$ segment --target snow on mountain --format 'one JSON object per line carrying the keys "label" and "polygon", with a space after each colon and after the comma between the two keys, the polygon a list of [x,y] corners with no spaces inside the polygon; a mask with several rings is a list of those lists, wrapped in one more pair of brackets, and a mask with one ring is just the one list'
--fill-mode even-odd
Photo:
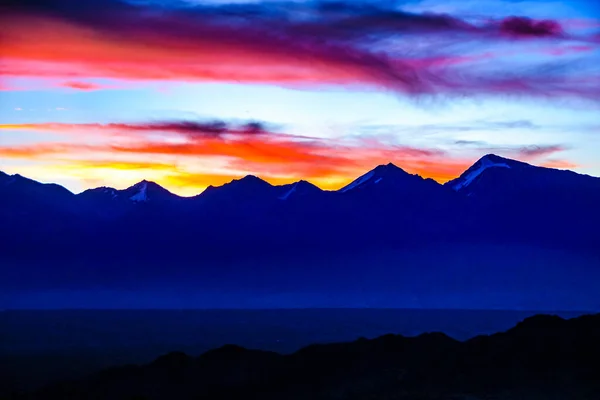
{"label": "snow on mountain", "polygon": [[348,191],[359,187],[362,185],[367,182],[375,176],[375,171],[373,170],[363,175],[348,185],[344,187],[339,190],[340,192],[344,193]]}
{"label": "snow on mountain", "polygon": [[508,164],[504,162],[499,162],[497,159],[500,157],[493,157],[493,155],[486,155],[464,173],[457,181],[458,182],[452,184],[452,188],[457,191],[468,186],[487,169],[500,167],[501,168],[511,168]]}
{"label": "snow on mountain", "polygon": [[321,192],[322,190],[316,186],[308,182],[303,180],[289,184],[275,186],[253,175],[248,175],[240,179],[236,179],[223,185],[215,187],[210,185],[202,194],[195,196],[198,198],[212,201],[227,202],[232,201],[236,202],[241,201],[254,201],[263,202],[271,200],[286,200],[299,195],[316,192]]}
{"label": "snow on mountain", "polygon": [[128,188],[120,190],[110,187],[101,187],[87,190],[78,195],[82,200],[89,199],[97,202],[111,204],[119,203],[120,204],[153,202],[180,198],[161,186],[153,182],[143,180]]}
{"label": "snow on mountain", "polygon": [[569,197],[569,201],[573,201],[577,198],[584,199],[595,198],[600,192],[600,179],[586,175],[576,173],[572,171],[549,168],[533,165],[519,161],[501,157],[493,154],[488,154],[480,159],[458,178],[446,183],[445,186],[453,190],[470,196],[474,195],[479,198],[496,199],[506,199],[511,198],[522,203],[527,202],[542,201],[547,204],[565,196]]}
{"label": "snow on mountain", "polygon": [[278,186],[276,188],[283,191],[283,193],[277,197],[281,200],[286,200],[292,196],[303,195],[308,193],[321,192],[322,190],[316,186],[306,181],[303,180],[290,184]]}
{"label": "snow on mountain", "polygon": [[108,187],[103,187],[102,190],[102,192],[114,198],[118,196],[118,192],[116,189]]}
{"label": "snow on mountain", "polygon": [[130,201],[137,203],[143,203],[150,202],[154,203],[179,199],[181,198],[154,182],[144,180],[119,193]]}
{"label": "snow on mountain", "polygon": [[410,174],[395,165],[391,163],[384,165],[379,165],[374,169],[356,179],[348,185],[340,189],[339,192],[344,193],[355,190],[361,190],[373,185],[384,184],[392,184],[401,183],[401,185],[412,184],[413,182],[424,181],[420,176]]}
{"label": "snow on mountain", "polygon": [[278,197],[282,200],[286,200],[290,195],[296,191],[298,184],[299,183],[293,183],[291,189],[290,189],[285,193],[282,196]]}
{"label": "snow on mountain", "polygon": [[129,198],[133,201],[136,202],[144,202],[148,201],[148,192],[147,194],[148,187],[148,183],[147,181],[143,181],[133,186],[134,188],[138,189],[138,192]]}

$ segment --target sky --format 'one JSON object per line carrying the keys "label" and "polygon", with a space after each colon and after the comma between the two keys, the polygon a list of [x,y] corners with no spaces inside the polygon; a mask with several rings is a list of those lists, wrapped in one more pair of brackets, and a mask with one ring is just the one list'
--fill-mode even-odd
{"label": "sky", "polygon": [[305,179],[325,189],[338,189],[376,165],[392,162],[408,171],[443,182],[456,177],[484,154],[493,153],[535,164],[600,176],[600,3],[594,0],[553,1],[475,0],[353,1],[234,1],[7,0],[0,7],[0,171],[61,184],[76,193],[99,185],[123,189],[143,179],[155,181],[177,194],[188,196],[252,173],[276,185]]}

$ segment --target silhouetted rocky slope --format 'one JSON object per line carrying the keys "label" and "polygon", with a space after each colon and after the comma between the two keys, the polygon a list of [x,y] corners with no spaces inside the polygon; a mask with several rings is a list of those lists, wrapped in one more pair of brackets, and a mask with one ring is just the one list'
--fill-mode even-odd
{"label": "silhouetted rocky slope", "polygon": [[196,358],[176,352],[165,355],[145,366],[127,366],[109,369],[83,380],[53,385],[32,394],[15,398],[34,399],[292,399],[531,399],[600,399],[600,314],[566,320],[556,316],[541,315],[529,318],[508,331],[488,336],[480,336],[461,343],[441,333],[424,334],[417,337],[389,335],[370,340],[362,339],[349,343],[314,345],[302,349],[291,355],[281,355],[271,352],[251,350],[229,345],[208,352]]}

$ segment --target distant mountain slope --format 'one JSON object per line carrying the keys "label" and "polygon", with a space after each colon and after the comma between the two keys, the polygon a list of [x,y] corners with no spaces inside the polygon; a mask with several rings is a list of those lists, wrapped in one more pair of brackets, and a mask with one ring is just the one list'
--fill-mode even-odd
{"label": "distant mountain slope", "polygon": [[322,190],[316,186],[304,180],[299,181],[291,184],[283,185],[279,186],[280,190],[281,190],[280,194],[279,199],[283,200],[287,200],[293,198],[304,197],[312,194],[316,194],[322,192]]}
{"label": "distant mountain slope", "polygon": [[[429,289],[421,285],[428,273],[485,287],[506,301],[508,286],[494,278],[475,282],[472,276],[502,277],[496,272],[507,268],[518,282],[539,278],[538,290],[562,290],[562,296],[574,296],[573,286],[600,271],[600,179],[567,171],[544,168],[487,154],[455,180],[444,185],[408,173],[392,164],[378,166],[339,191],[324,191],[305,181],[277,186],[251,175],[218,187],[210,187],[198,196],[182,198],[152,182],[143,181],[125,190],[98,188],[76,195],[57,185],[46,185],[17,176],[0,175],[0,271],[25,288],[28,282],[45,285],[46,266],[56,270],[63,281],[75,285],[98,280],[117,286],[126,281],[159,284],[168,278],[174,286],[214,280],[215,285],[226,286],[235,283],[236,290],[252,282],[265,287],[314,286],[320,281],[337,282],[341,285],[369,282],[369,290],[403,279],[424,293]],[[491,246],[506,249],[499,254],[481,252]],[[442,249],[462,249],[458,257]],[[458,273],[446,275],[445,268]],[[548,265],[543,273],[538,267]],[[521,275],[515,268],[526,270]],[[551,255],[548,251],[564,252]]]}
{"label": "distant mountain slope", "polygon": [[[160,249],[169,244],[189,248],[192,240],[203,247],[205,256],[222,254],[224,248],[232,246],[249,251],[261,251],[262,244],[269,243],[273,251],[288,252],[300,248],[340,251],[347,246],[364,248],[403,247],[426,242],[488,240],[495,242],[506,240],[518,243],[533,243],[550,246],[581,246],[592,250],[600,241],[594,232],[600,221],[600,179],[565,171],[538,167],[493,155],[486,155],[456,179],[444,185],[407,173],[393,164],[380,165],[336,192],[324,191],[305,181],[276,187],[255,176],[247,176],[218,187],[210,187],[195,197],[181,198],[152,182],[143,181],[125,190],[106,188],[90,189],[76,196],[57,185],[45,185],[17,176],[0,175],[0,188],[3,219],[35,239],[38,227],[72,225],[49,251],[55,251],[71,240],[84,252],[89,251],[92,243],[120,250],[142,248],[155,244]],[[21,224],[17,216],[24,213],[38,223]],[[70,221],[63,217],[67,215],[77,216]],[[186,258],[187,250],[177,253]]]}
{"label": "distant mountain slope", "polygon": [[589,315],[567,320],[552,315],[540,315],[526,319],[506,332],[459,342],[441,333],[428,333],[413,337],[390,334],[370,340],[363,338],[347,343],[317,344],[306,347],[288,356],[266,351],[250,350],[234,345],[227,345],[194,358],[179,352],[169,353],[144,366],[129,365],[105,370],[86,379],[53,385],[32,394],[27,398],[44,400],[58,398],[112,400],[137,398],[158,399],[286,399],[375,399],[425,400],[454,399],[561,399],[592,400],[600,397],[600,346],[597,339],[600,334],[600,315]]}
{"label": "distant mountain slope", "polygon": [[436,182],[430,179],[424,179],[417,175],[413,175],[409,174],[394,164],[390,163],[386,165],[380,165],[355,180],[343,188],[339,189],[339,192],[346,193],[344,192],[355,191],[373,190],[378,187],[394,188],[398,190],[409,192],[416,187],[425,183],[431,185],[437,185]]}
{"label": "distant mountain slope", "polygon": [[558,190],[562,191],[575,190],[580,192],[595,191],[600,189],[600,178],[578,174],[572,171],[533,166],[526,163],[489,154],[483,157],[467,170],[457,179],[449,181],[445,185],[457,191],[469,196],[488,197],[501,195],[508,196],[522,193],[532,194],[537,191],[541,194],[551,190]]}
{"label": "distant mountain slope", "polygon": [[598,244],[597,226],[600,222],[600,212],[594,204],[600,204],[600,179],[566,170],[560,170],[534,166],[521,162],[492,155],[485,155],[458,178],[444,185],[467,197],[471,216],[481,224],[494,227],[492,234],[496,240],[502,236],[522,240],[532,239],[540,244],[547,243],[578,243],[592,248]]}
{"label": "distant mountain slope", "polygon": [[75,195],[60,185],[54,184],[45,184],[29,179],[17,174],[9,175],[2,173],[0,177],[0,239],[4,235],[13,235],[23,232],[30,236],[38,232],[43,233],[58,232],[69,223],[68,219],[76,212],[75,205]]}
{"label": "distant mountain slope", "polygon": [[156,203],[175,200],[180,198],[180,196],[175,195],[159,185],[153,182],[144,180],[124,190],[119,190],[108,187],[103,187],[87,190],[78,195],[80,199],[91,201],[102,202],[128,201],[141,203],[148,202]]}

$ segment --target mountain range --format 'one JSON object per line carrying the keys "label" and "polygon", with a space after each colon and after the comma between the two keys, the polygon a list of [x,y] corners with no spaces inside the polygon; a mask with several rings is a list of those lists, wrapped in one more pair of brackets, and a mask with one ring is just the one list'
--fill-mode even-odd
{"label": "mountain range", "polygon": [[[216,287],[224,300],[210,306],[239,304],[241,290],[260,307],[276,303],[295,304],[299,289],[305,300],[296,305],[357,305],[356,289],[360,289],[360,304],[402,305],[473,302],[465,290],[488,288],[491,303],[500,305],[519,297],[516,306],[537,302],[543,305],[568,299],[572,305],[600,306],[600,302],[585,291],[590,277],[600,273],[600,179],[570,171],[539,167],[490,154],[481,158],[458,178],[443,184],[408,173],[391,163],[379,166],[337,191],[325,191],[306,181],[277,186],[251,175],[218,187],[210,187],[195,197],[179,197],[154,182],[142,181],[124,190],[102,187],[75,194],[58,185],[40,183],[18,175],[0,174],[0,271],[9,294],[0,297],[0,302],[11,304],[24,293],[92,288],[104,291],[147,289],[148,296],[133,296],[144,305],[160,290],[162,298],[173,299],[172,293],[188,292],[191,304],[214,303]],[[451,290],[453,294],[440,294],[438,289]],[[510,295],[515,292],[528,294],[520,297]]]}

